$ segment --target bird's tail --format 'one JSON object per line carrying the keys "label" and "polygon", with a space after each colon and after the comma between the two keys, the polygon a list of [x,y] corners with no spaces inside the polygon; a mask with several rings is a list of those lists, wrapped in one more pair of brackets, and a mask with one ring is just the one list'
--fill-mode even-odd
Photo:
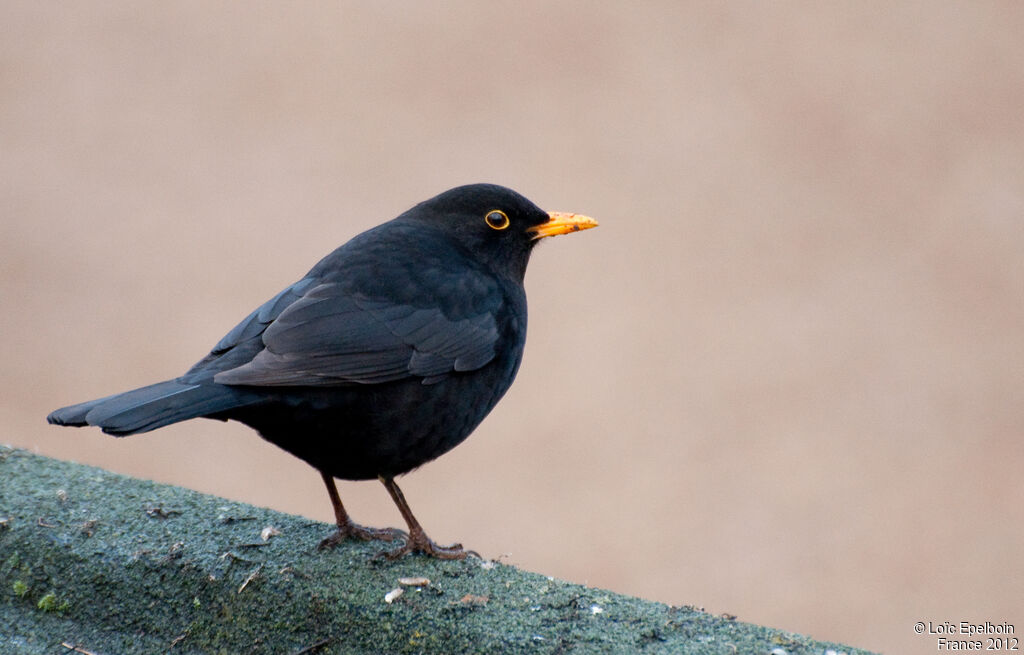
{"label": "bird's tail", "polygon": [[211,382],[197,383],[187,383],[176,380],[169,380],[126,392],[58,409],[48,415],[47,421],[52,424],[70,426],[98,426],[106,433],[118,436],[147,432],[173,423],[197,417],[207,416],[235,408],[256,403],[261,399],[254,394]]}

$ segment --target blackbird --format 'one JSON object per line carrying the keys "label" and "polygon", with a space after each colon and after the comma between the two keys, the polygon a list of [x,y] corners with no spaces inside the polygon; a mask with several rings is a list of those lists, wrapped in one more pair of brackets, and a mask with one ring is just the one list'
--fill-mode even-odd
{"label": "blackbird", "polygon": [[[319,544],[328,548],[347,538],[404,540],[389,558],[414,551],[449,560],[467,556],[461,545],[441,546],[429,539],[413,515],[395,479],[457,446],[473,431],[509,388],[521,363],[527,327],[527,305],[523,281],[530,254],[540,238],[596,227],[596,221],[583,215],[545,212],[513,190],[489,183],[453,188],[348,241],[316,264],[305,276],[270,299],[228,332],[203,359],[177,378],[53,411],[49,423],[72,426],[96,426],[115,437],[141,433],[195,417],[240,421],[256,430],[263,438],[309,463],[321,473],[334,509],[338,530]],[[408,525],[408,531],[362,527],[351,520],[338,495],[335,478],[353,480],[380,479]]]}

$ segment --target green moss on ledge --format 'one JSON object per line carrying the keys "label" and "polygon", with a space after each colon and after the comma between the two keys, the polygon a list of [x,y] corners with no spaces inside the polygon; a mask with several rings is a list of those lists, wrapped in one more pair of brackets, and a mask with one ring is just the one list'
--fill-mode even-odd
{"label": "green moss on ledge", "polygon": [[[478,559],[447,563],[413,555],[394,562],[377,559],[382,543],[350,543],[326,553],[315,548],[331,527],[322,523],[0,446],[0,652],[7,654],[92,653],[96,655],[130,655],[136,653],[214,654],[445,653],[787,653],[866,652],[683,607],[674,607],[565,582]],[[264,541],[260,533],[269,525],[280,532]],[[403,578],[426,578],[430,582],[418,587]]]}

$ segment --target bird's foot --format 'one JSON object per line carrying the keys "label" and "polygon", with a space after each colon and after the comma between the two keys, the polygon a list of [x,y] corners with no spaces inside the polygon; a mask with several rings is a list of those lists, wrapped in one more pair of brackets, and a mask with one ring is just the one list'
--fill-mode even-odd
{"label": "bird's foot", "polygon": [[406,538],[405,532],[396,528],[372,528],[359,525],[350,521],[342,525],[332,534],[321,541],[318,546],[319,550],[333,548],[348,539],[356,539],[364,541],[376,540],[389,541]]}
{"label": "bird's foot", "polygon": [[479,558],[479,554],[471,550],[466,550],[458,543],[447,546],[442,546],[435,543],[421,530],[413,530],[405,540],[403,546],[383,554],[387,559],[394,560],[408,553],[421,553],[434,558],[449,560],[463,560],[469,555]]}

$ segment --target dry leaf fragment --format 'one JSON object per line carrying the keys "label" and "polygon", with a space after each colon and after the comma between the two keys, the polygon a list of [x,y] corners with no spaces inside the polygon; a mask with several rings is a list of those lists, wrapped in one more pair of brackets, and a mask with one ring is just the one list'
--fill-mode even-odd
{"label": "dry leaf fragment", "polygon": [[264,542],[268,541],[271,537],[280,535],[281,533],[279,530],[272,526],[267,526],[262,529],[260,534],[262,539]]}
{"label": "dry leaf fragment", "polygon": [[464,604],[478,605],[482,605],[486,604],[489,600],[489,596],[484,596],[471,594],[467,594],[459,600]]}
{"label": "dry leaf fragment", "polygon": [[403,586],[424,587],[430,584],[430,579],[423,577],[403,577],[398,579],[398,583]]}

